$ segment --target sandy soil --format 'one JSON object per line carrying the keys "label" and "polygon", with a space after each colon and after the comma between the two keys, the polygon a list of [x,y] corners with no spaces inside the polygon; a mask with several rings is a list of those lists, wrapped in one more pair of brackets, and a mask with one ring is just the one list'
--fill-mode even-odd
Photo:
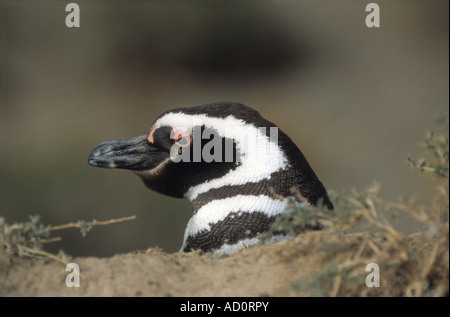
{"label": "sandy soil", "polygon": [[[306,233],[292,239],[270,244],[253,246],[228,256],[221,256],[217,254],[179,253],[170,254],[153,248],[128,254],[121,254],[108,258],[83,257],[70,259],[79,265],[81,273],[80,288],[68,288],[65,283],[67,273],[63,264],[49,259],[9,258],[6,264],[0,265],[0,296],[7,296],[333,296],[403,296],[414,283],[414,277],[419,275],[420,265],[414,265],[414,261],[420,261],[425,244],[420,235],[405,237],[406,244],[406,255],[394,250],[390,255],[388,239],[382,233],[372,234],[367,233],[341,234],[339,232],[323,231]],[[435,261],[428,275],[428,287],[444,284],[431,294],[448,295],[448,253],[446,258]],[[375,260],[380,256],[380,287],[368,288],[365,283],[367,273],[364,267]],[[385,250],[378,254],[373,250]]]}

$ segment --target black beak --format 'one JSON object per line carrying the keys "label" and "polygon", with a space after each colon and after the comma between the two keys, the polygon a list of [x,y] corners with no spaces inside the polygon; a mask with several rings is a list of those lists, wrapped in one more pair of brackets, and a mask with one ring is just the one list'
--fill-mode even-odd
{"label": "black beak", "polygon": [[167,153],[150,145],[147,141],[147,135],[137,137],[107,141],[102,143],[93,149],[89,156],[88,162],[91,166],[107,168],[117,168],[135,170],[147,170],[152,169],[169,157],[169,153]]}

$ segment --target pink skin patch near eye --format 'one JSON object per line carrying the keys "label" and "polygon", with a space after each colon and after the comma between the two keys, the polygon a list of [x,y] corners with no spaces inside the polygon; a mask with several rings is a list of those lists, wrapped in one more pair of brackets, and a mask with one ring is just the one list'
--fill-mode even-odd
{"label": "pink skin patch near eye", "polygon": [[181,146],[183,147],[188,145],[192,142],[192,138],[188,132],[186,128],[182,127],[173,127],[171,133],[171,139],[172,139]]}
{"label": "pink skin patch near eye", "polygon": [[156,128],[152,129],[147,138],[148,141],[153,144],[154,142],[154,138],[153,136],[154,132],[160,127],[154,127]]}

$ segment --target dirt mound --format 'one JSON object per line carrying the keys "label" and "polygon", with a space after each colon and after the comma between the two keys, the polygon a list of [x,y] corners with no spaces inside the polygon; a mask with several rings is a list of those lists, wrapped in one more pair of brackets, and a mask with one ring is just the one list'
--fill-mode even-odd
{"label": "dirt mound", "polygon": [[[435,254],[426,274],[426,284],[420,282],[420,277],[423,272],[423,257],[433,244],[431,240],[422,235],[404,236],[402,250],[392,247],[400,242],[391,240],[382,233],[343,234],[336,231],[321,231],[302,234],[295,238],[271,244],[253,246],[228,256],[215,254],[185,253],[169,254],[154,248],[129,254],[116,255],[110,258],[74,258],[71,262],[78,263],[81,272],[80,287],[67,288],[65,280],[68,273],[63,264],[47,259],[10,257],[0,272],[0,295],[5,296],[335,296],[391,296],[414,295],[448,295],[448,254]],[[368,263],[378,263],[380,287],[366,287],[366,278],[371,271],[365,272]],[[415,293],[420,289],[422,294]]]}

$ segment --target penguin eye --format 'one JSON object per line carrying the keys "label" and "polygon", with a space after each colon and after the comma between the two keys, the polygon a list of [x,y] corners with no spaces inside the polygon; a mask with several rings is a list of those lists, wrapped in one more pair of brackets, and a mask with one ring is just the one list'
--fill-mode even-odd
{"label": "penguin eye", "polygon": [[184,147],[188,146],[192,142],[192,138],[187,129],[183,128],[173,128],[171,132],[170,138],[174,140],[174,143],[178,144],[179,146]]}
{"label": "penguin eye", "polygon": [[175,142],[182,146],[185,146],[189,144],[190,142],[190,138],[187,136],[185,136],[180,134],[175,138]]}

